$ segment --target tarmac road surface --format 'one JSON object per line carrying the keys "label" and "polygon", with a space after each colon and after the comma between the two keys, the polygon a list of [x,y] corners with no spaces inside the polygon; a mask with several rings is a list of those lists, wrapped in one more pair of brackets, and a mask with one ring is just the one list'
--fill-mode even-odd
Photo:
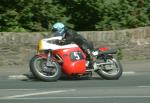
{"label": "tarmac road surface", "polygon": [[[0,76],[0,103],[150,103],[150,64],[149,60],[147,61],[143,61],[127,62],[123,64],[124,68],[124,73],[122,77],[118,80],[104,80],[96,76],[92,78],[94,79],[88,80],[83,79],[81,80],[77,80],[65,79],[59,80],[56,82],[45,82],[39,81],[32,79],[21,79],[19,78],[15,79],[7,78],[11,75],[13,75],[24,74],[22,69],[20,72],[11,72],[11,71],[3,73],[1,72],[0,74],[4,74]],[[25,69],[24,72],[28,72]]]}

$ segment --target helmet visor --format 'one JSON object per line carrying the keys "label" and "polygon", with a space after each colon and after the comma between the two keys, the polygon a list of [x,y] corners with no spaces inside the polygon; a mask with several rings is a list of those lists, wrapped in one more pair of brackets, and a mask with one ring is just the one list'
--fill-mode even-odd
{"label": "helmet visor", "polygon": [[62,34],[57,31],[55,32],[53,32],[54,37],[58,36],[62,36]]}
{"label": "helmet visor", "polygon": [[58,31],[55,27],[54,29],[53,27],[52,32],[54,32]]}

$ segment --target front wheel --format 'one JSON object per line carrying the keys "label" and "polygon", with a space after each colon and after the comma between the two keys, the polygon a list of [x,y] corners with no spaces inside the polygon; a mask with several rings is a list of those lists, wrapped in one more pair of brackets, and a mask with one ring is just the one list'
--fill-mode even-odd
{"label": "front wheel", "polygon": [[60,78],[61,74],[61,69],[58,63],[57,62],[53,62],[52,61],[51,66],[47,66],[46,63],[47,63],[47,59],[42,58],[42,57],[35,56],[31,59],[30,64],[30,69],[33,75],[38,79],[45,81],[49,81],[49,82],[58,80]]}
{"label": "front wheel", "polygon": [[98,70],[96,71],[98,75],[99,75],[104,79],[111,80],[115,80],[120,78],[122,74],[123,70],[122,66],[120,62],[113,58],[114,59],[109,59],[105,62],[110,64],[106,65],[100,65]]}

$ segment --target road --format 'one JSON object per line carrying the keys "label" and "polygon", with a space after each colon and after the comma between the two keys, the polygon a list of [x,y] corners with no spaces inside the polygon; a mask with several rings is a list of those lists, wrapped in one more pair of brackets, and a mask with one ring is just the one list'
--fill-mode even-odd
{"label": "road", "polygon": [[140,65],[140,63],[136,62],[132,63],[128,63],[124,66],[129,67],[125,69],[126,73],[124,73],[122,77],[118,80],[104,80],[97,76],[90,80],[84,80],[86,79],[79,80],[63,79],[56,82],[45,82],[39,81],[32,79],[16,79],[4,78],[0,78],[0,103],[10,103],[8,102],[15,103],[67,103],[150,103],[150,70],[147,68],[150,68],[149,63],[147,62],[141,62],[141,69],[138,70],[134,68],[129,68],[130,67],[138,66],[137,68],[139,68],[138,64]]}

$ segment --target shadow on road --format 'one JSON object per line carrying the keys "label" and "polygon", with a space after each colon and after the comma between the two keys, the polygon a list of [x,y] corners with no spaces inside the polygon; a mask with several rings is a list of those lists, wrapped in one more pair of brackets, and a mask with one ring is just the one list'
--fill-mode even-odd
{"label": "shadow on road", "polygon": [[[70,77],[64,76],[60,78],[59,81],[76,81],[89,80],[105,80],[103,78],[99,77],[89,77],[91,78],[87,77],[82,77],[76,76]],[[31,74],[22,74],[28,78],[29,79],[23,79],[20,81],[33,81],[37,82],[40,81],[41,83],[41,80],[39,80],[36,78]]]}

